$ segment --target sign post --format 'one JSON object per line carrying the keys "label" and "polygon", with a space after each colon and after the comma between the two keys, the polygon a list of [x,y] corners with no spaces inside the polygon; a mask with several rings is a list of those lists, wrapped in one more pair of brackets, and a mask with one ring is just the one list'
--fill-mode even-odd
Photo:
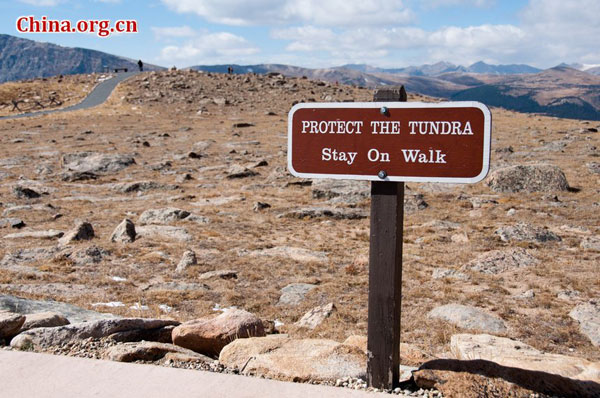
{"label": "sign post", "polygon": [[491,114],[486,106],[477,102],[407,103],[404,87],[390,87],[376,91],[372,103],[324,103],[296,104],[288,115],[288,168],[293,175],[304,178],[327,178],[365,180],[371,180],[371,213],[370,228],[367,383],[376,388],[392,389],[399,384],[400,313],[401,307],[404,182],[429,182],[474,183],[482,180],[488,173],[491,136]]}

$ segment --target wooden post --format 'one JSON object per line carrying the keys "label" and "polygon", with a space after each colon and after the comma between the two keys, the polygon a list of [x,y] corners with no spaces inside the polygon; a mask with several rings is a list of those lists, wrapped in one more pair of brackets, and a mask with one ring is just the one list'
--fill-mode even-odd
{"label": "wooden post", "polygon": [[[402,274],[402,255],[404,196],[404,182],[372,181],[371,188],[370,242],[369,267],[368,326],[368,338],[367,381],[368,385],[376,388],[391,389],[399,385],[401,300]],[[374,102],[407,101],[406,91],[402,85],[378,90],[374,96]]]}

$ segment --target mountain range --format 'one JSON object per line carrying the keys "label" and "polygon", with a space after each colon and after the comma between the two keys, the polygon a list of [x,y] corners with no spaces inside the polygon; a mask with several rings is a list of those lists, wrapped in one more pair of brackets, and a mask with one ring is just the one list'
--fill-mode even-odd
{"label": "mountain range", "polygon": [[[311,79],[373,88],[388,85],[404,85],[407,91],[452,100],[476,100],[491,106],[497,106],[517,111],[539,113],[560,117],[594,120],[600,120],[600,65],[563,64],[544,70],[523,64],[503,65],[492,65],[481,61],[465,67],[446,62],[399,68],[380,68],[363,64],[349,64],[338,67],[315,69],[278,64],[236,65],[196,65],[189,68],[214,73],[226,73],[231,66],[235,74],[250,73],[264,74],[273,73],[297,77],[305,76]],[[65,74],[101,72],[106,68],[138,68],[135,60],[89,49],[64,47],[0,34],[0,82]],[[145,64],[146,70],[159,70],[163,67]]]}

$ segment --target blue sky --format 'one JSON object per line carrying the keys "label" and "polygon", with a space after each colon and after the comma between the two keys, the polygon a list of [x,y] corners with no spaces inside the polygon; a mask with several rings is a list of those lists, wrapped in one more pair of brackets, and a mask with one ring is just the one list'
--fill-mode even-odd
{"label": "blue sky", "polygon": [[[182,67],[201,64],[225,64],[282,63],[308,67],[327,67],[353,63],[362,63],[383,67],[398,67],[445,61],[466,66],[480,60],[496,64],[524,63],[543,68],[554,66],[562,62],[600,65],[600,1],[593,0],[370,0],[135,0],[11,0],[0,4],[1,33],[62,45],[90,48],[165,66]],[[103,39],[91,34],[47,34],[17,33],[15,20],[22,15],[76,21],[82,19],[135,19],[140,31],[135,34],[115,34]]]}

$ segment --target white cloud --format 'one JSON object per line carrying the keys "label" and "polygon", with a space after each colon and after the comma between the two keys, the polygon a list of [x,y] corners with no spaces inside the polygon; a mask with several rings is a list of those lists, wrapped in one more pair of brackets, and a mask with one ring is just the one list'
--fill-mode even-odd
{"label": "white cloud", "polygon": [[495,4],[497,2],[494,0],[426,0],[421,2],[422,5],[427,8],[432,8],[454,6],[464,6],[485,7],[489,7]]}
{"label": "white cloud", "polygon": [[218,32],[199,35],[179,46],[174,45],[166,47],[162,49],[160,59],[167,62],[181,66],[187,66],[197,64],[204,64],[227,63],[242,59],[247,56],[258,53],[259,49],[255,47],[244,38],[227,32]]}
{"label": "white cloud", "polygon": [[48,7],[55,6],[64,1],[62,0],[19,0],[20,2],[31,5],[36,6],[46,6]]}
{"label": "white cloud", "polygon": [[185,26],[173,27],[153,27],[151,28],[156,38],[169,38],[192,37],[196,35],[195,30],[190,27],[186,25]]}
{"label": "white cloud", "polygon": [[194,13],[212,22],[233,25],[257,25],[302,24],[327,26],[380,25],[399,24],[408,22],[414,17],[413,13],[403,5],[402,0],[258,0],[251,1],[241,0],[160,0],[166,5],[177,12],[184,13]]}

